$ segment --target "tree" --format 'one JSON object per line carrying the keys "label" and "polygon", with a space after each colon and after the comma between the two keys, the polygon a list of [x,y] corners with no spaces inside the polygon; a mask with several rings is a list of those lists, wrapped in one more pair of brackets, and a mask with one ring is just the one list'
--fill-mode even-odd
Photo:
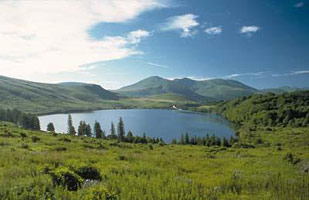
{"label": "tree", "polygon": [[110,133],[111,139],[116,139],[117,137],[115,131],[114,123],[112,121],[111,124],[111,135]]}
{"label": "tree", "polygon": [[125,130],[124,129],[124,124],[122,119],[120,116],[118,126],[117,132],[118,130],[118,141],[120,142],[124,141]]}
{"label": "tree", "polygon": [[126,138],[127,140],[127,142],[132,143],[134,141],[134,137],[132,132],[130,131],[129,131]]}
{"label": "tree", "polygon": [[103,133],[102,135],[103,131],[102,130],[99,122],[95,121],[94,127],[94,131],[96,138],[103,138]]}
{"label": "tree", "polygon": [[55,132],[55,128],[53,123],[51,121],[47,126],[47,131],[51,132]]}
{"label": "tree", "polygon": [[85,134],[87,137],[91,137],[92,136],[91,127],[89,124],[86,124],[85,129]]}
{"label": "tree", "polygon": [[71,113],[70,115],[69,113],[68,118],[68,132],[67,133],[71,135],[75,135],[76,133],[75,129],[73,125]]}
{"label": "tree", "polygon": [[78,129],[78,136],[85,136],[85,131],[86,123],[84,121],[80,121],[80,123]]}
{"label": "tree", "polygon": [[190,138],[188,133],[185,134],[184,144],[189,144],[190,142]]}

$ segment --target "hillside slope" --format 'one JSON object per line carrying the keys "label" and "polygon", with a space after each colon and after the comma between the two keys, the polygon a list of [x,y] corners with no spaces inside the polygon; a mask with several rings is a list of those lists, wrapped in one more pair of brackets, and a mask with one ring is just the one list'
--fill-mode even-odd
{"label": "hillside slope", "polygon": [[257,90],[244,84],[234,80],[214,79],[202,81],[198,81],[187,78],[171,80],[168,80],[157,76],[153,76],[140,81],[132,85],[127,86],[115,91],[121,95],[131,97],[151,97],[152,95],[173,94],[177,96],[182,96],[190,100],[206,100],[211,101],[232,99],[241,96],[246,96],[255,93]]}
{"label": "hillside slope", "polygon": [[[157,76],[154,76],[147,78],[136,83],[135,84],[124,87],[116,91],[118,93],[121,95],[129,97],[150,97],[154,95],[157,96],[157,95],[168,94],[173,94],[178,97],[181,96],[185,99],[190,100],[206,100],[208,96],[203,96],[196,93],[185,86],[178,84],[173,81],[169,80]],[[209,97],[208,100],[210,99]]]}
{"label": "hillside slope", "polygon": [[108,100],[117,100],[118,96],[115,94],[102,88],[101,86],[93,84],[51,84],[39,83],[27,81],[0,76],[0,108],[16,108],[25,111],[33,111],[33,109],[40,110],[40,113],[47,112],[60,112],[63,107],[74,109],[78,109],[82,110],[84,108],[91,107]]}
{"label": "hillside slope", "polygon": [[262,95],[263,94],[256,94],[249,97],[244,97],[240,98],[230,101],[224,102],[220,104],[216,108],[218,112],[223,114],[228,120],[235,122],[239,124],[248,124],[266,126],[280,126],[305,127],[309,126],[309,91],[298,91],[296,92],[286,93],[278,95],[279,94],[270,93]]}

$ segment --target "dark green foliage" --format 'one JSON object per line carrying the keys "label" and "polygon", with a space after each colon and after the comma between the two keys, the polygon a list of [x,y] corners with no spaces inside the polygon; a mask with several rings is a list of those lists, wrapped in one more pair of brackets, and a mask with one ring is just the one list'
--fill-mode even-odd
{"label": "dark green foliage", "polygon": [[105,133],[103,136],[103,131],[102,130],[99,122],[95,121],[94,128],[94,133],[96,138],[105,138]]}
{"label": "dark green foliage", "polygon": [[84,179],[93,180],[99,180],[99,182],[102,178],[100,172],[95,168],[91,166],[85,166],[81,167],[76,170],[75,169],[76,174],[77,174]]}
{"label": "dark green foliage", "polygon": [[87,123],[84,121],[80,121],[80,124],[78,128],[78,136],[84,136],[91,137],[92,135],[91,128],[89,124],[85,124]]}
{"label": "dark green foliage", "polygon": [[40,141],[40,138],[36,136],[32,136],[31,138],[32,142],[36,143],[36,142]]}
{"label": "dark green foliage", "polygon": [[111,127],[110,134],[109,138],[112,139],[116,139],[117,138],[114,124],[115,123],[111,122]]}
{"label": "dark green foliage", "polygon": [[216,110],[221,113],[229,120],[238,124],[250,124],[262,126],[267,126],[274,127],[278,126],[303,127],[309,126],[309,91],[297,91],[299,92],[287,93],[277,95],[272,93],[268,93],[263,95],[253,95],[249,97],[244,97],[234,100],[222,103],[217,106]]}
{"label": "dark green foliage", "polygon": [[178,143],[176,139],[172,140],[172,144],[175,144],[190,145],[209,146],[207,147],[214,146],[219,146],[230,147],[238,141],[238,139],[237,139],[232,136],[231,135],[230,140],[227,140],[225,137],[221,138],[214,135],[210,137],[209,136],[207,133],[206,137],[195,137],[197,136],[192,137],[191,138],[187,132],[185,135],[185,138],[182,134]]}
{"label": "dark green foliage", "polygon": [[80,188],[83,181],[83,179],[78,175],[76,173],[65,167],[60,167],[50,172],[50,174],[53,178],[53,182],[55,185],[59,185],[64,187],[68,189],[67,190],[71,191],[75,191],[79,189]]}
{"label": "dark green foliage", "polygon": [[124,124],[122,118],[120,117],[118,124],[117,133],[118,131],[118,140],[119,142],[123,142],[125,137],[125,135]]}
{"label": "dark green foliage", "polygon": [[6,110],[0,109],[0,121],[6,121],[15,123],[20,126],[26,129],[36,130],[40,130],[40,124],[39,120],[37,116],[31,114],[27,114],[20,111],[16,109],[11,110],[9,109]]}
{"label": "dark green foliage", "polygon": [[51,132],[55,132],[55,128],[53,123],[51,121],[47,126],[47,131]]}
{"label": "dark green foliage", "polygon": [[67,133],[70,135],[76,135],[76,133],[75,129],[73,125],[71,113],[70,115],[69,113],[68,118],[68,129]]}
{"label": "dark green foliage", "polygon": [[132,143],[134,141],[134,137],[132,132],[130,131],[129,131],[126,137],[126,141],[130,143]]}

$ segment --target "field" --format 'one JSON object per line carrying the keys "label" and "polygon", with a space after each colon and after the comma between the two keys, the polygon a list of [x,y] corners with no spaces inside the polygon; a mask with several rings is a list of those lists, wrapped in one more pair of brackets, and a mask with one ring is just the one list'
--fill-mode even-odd
{"label": "field", "polygon": [[276,128],[264,127],[249,131],[244,127],[238,131],[242,142],[230,148],[222,147],[211,147],[187,145],[138,144],[120,143],[116,141],[64,135],[53,135],[49,133],[24,130],[10,123],[0,122],[0,199],[142,199],[251,199],[278,199],[282,200],[303,199],[309,199],[309,140],[307,128]]}

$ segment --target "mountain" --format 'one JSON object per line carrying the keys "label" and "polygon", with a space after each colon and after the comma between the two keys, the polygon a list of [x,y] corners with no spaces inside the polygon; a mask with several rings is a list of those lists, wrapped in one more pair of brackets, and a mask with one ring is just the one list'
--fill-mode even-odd
{"label": "mountain", "polygon": [[154,96],[158,97],[158,95],[160,96],[164,94],[168,94],[171,96],[183,97],[184,99],[191,100],[205,100],[208,98],[205,96],[203,96],[196,93],[189,88],[181,84],[179,84],[173,81],[169,80],[157,76],[154,76],[147,78],[136,83],[132,85],[124,87],[120,89],[115,91],[116,92],[123,96],[132,97],[149,97]]}
{"label": "mountain", "polygon": [[166,79],[156,76],[152,76],[129,86],[127,86],[115,91],[121,95],[131,97],[154,97],[161,96],[164,94],[174,95],[179,97],[181,96],[189,100],[208,100],[208,101],[232,99],[241,96],[246,96],[257,92],[257,90],[244,84],[234,80],[216,79],[206,80],[202,81],[198,81],[187,78],[171,80]]}
{"label": "mountain", "polygon": [[242,83],[234,80],[218,79],[212,79],[200,81],[197,81],[186,78],[182,78],[184,79],[175,79],[174,82],[175,82],[182,85],[187,87],[192,91],[193,91],[198,94],[203,96],[207,96],[213,98],[217,100],[222,100],[233,99],[242,96],[246,96],[254,93],[258,91],[257,90]]}
{"label": "mountain", "polygon": [[0,76],[0,107],[5,108],[17,108],[24,111],[29,111],[40,110],[40,113],[48,112],[61,112],[64,107],[68,108],[70,110],[82,110],[90,107],[97,106],[105,101],[118,100],[118,96],[115,94],[102,88],[101,86],[93,84],[79,83],[80,84],[72,83],[50,84],[32,82],[28,81]]}

